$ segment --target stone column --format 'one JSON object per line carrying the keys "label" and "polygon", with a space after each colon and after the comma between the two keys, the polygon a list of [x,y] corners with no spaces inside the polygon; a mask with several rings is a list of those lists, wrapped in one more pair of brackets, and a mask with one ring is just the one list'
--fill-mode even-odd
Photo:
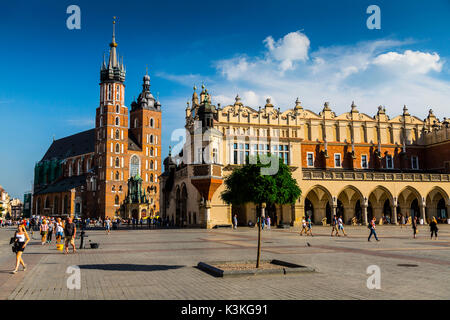
{"label": "stone column", "polygon": [[423,206],[420,206],[421,215],[421,219],[423,219],[424,223],[425,226],[427,224],[426,217],[426,209],[425,211],[426,206],[422,205]]}
{"label": "stone column", "polygon": [[210,218],[211,202],[208,200],[206,200],[205,205],[205,213],[206,223],[206,227],[207,229],[211,228],[210,223]]}
{"label": "stone column", "polygon": [[333,218],[333,216],[336,216],[336,211],[337,207],[338,206],[334,205],[332,207],[332,217],[330,218]]}
{"label": "stone column", "polygon": [[393,218],[396,225],[398,225],[397,216],[397,206],[394,205],[392,208],[393,210],[392,209],[393,213]]}
{"label": "stone column", "polygon": [[366,226],[368,223],[368,218],[367,207],[368,206],[364,205],[362,207],[361,205],[363,216],[363,222]]}

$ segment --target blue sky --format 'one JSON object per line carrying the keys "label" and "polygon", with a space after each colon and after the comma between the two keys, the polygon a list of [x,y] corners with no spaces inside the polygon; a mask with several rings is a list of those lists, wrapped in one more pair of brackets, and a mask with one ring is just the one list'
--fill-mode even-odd
{"label": "blue sky", "polygon": [[[99,68],[111,38],[112,16],[118,16],[116,35],[119,55],[123,55],[127,69],[126,102],[128,107],[141,90],[141,80],[147,65],[151,78],[152,92],[159,95],[163,111],[163,155],[167,155],[171,131],[184,126],[184,108],[192,93],[192,86],[205,82],[215,103],[232,103],[237,92],[245,104],[256,107],[270,97],[282,110],[293,107],[298,96],[305,107],[319,113],[326,100],[337,113],[347,112],[353,99],[360,111],[373,115],[378,105],[384,105],[391,116],[400,114],[404,103],[412,113],[424,119],[430,107],[440,119],[449,117],[450,85],[449,59],[450,55],[450,0],[432,1],[232,1],[40,1],[2,2],[0,13],[0,99],[1,123],[0,184],[13,196],[22,198],[25,191],[30,189],[35,163],[41,159],[52,140],[92,128],[99,97]],[[81,30],[67,30],[66,25],[66,8],[73,3],[81,7]],[[381,10],[381,30],[369,30],[366,26],[367,6],[377,4]]]}

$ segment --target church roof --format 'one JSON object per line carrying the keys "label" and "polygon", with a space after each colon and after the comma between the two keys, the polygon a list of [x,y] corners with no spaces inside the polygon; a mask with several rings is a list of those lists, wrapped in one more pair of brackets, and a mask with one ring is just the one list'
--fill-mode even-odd
{"label": "church roof", "polygon": [[54,193],[68,191],[72,189],[86,184],[86,179],[87,175],[85,174],[81,174],[83,175],[68,177],[51,184],[35,192],[35,195],[50,193]]}
{"label": "church roof", "polygon": [[45,154],[41,161],[50,160],[55,158],[60,160],[80,155],[89,153],[93,153],[95,149],[95,129],[91,129],[86,131],[85,131],[69,136],[53,141],[53,142]]}

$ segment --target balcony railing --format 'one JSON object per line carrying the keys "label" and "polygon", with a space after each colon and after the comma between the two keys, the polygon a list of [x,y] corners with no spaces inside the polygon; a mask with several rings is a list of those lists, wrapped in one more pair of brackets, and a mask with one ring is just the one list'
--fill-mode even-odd
{"label": "balcony railing", "polygon": [[308,170],[303,168],[303,180],[342,180],[365,181],[400,181],[423,182],[450,182],[450,174],[428,173],[400,173],[378,172],[372,171],[366,172],[352,171]]}

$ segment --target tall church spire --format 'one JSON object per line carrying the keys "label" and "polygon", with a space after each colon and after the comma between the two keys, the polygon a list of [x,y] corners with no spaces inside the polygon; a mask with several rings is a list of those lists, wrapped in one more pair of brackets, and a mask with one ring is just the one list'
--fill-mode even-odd
{"label": "tall church spire", "polygon": [[116,17],[114,17],[113,22],[112,42],[109,45],[110,48],[109,53],[109,58],[107,67],[104,62],[101,71],[101,82],[108,81],[115,81],[124,82],[126,73],[125,68],[123,64],[123,57],[121,62],[120,62],[116,51],[117,45],[115,38],[115,31]]}
{"label": "tall church spire", "polygon": [[116,17],[114,17],[113,22],[113,26],[112,41],[109,46],[110,46],[110,54],[109,58],[108,69],[110,69],[118,66],[118,62],[116,50],[117,44],[115,40],[115,26],[116,20],[115,22]]}

